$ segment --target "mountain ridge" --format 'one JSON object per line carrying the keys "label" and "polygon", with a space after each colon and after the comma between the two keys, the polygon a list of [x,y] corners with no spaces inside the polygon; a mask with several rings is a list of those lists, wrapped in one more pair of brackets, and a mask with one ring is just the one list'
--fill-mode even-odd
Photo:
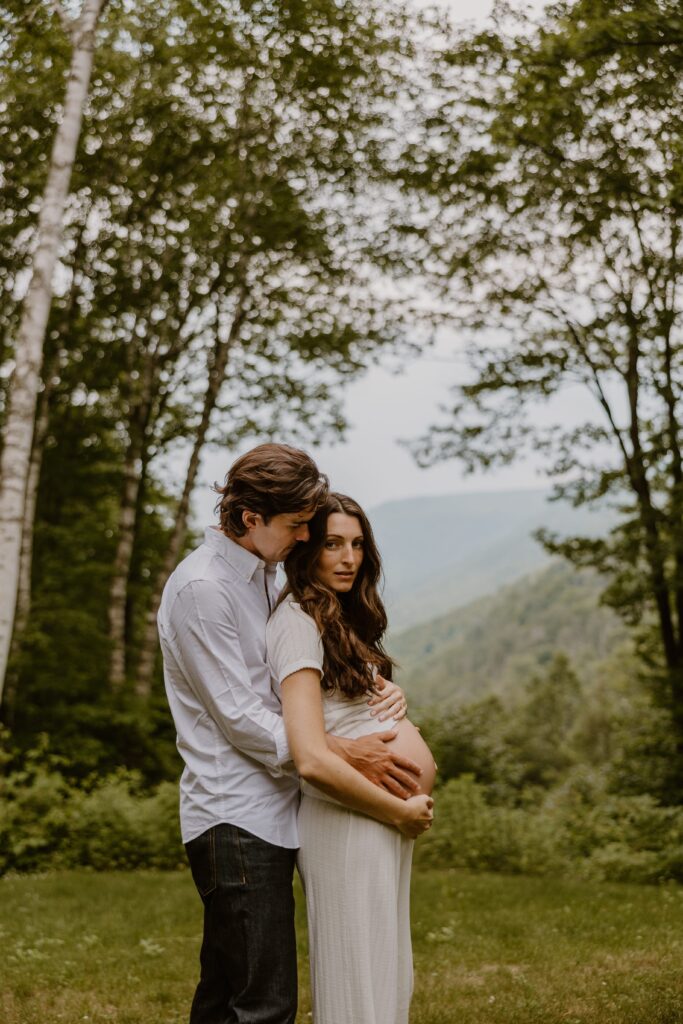
{"label": "mountain ridge", "polygon": [[578,571],[563,561],[553,560],[548,566],[466,606],[387,638],[387,648],[398,663],[396,679],[405,689],[412,707],[421,708],[469,703],[494,695],[505,698],[520,690],[532,676],[541,673],[557,652],[566,653],[580,678],[590,682],[601,662],[627,640],[627,629],[612,610],[598,604],[604,581],[591,571]]}
{"label": "mountain ridge", "polygon": [[549,563],[551,557],[532,536],[541,526],[563,535],[578,534],[596,535],[606,532],[614,522],[614,514],[608,509],[591,510],[574,508],[566,502],[549,501],[549,491],[541,489],[444,495],[391,501],[372,508],[370,517],[384,563],[386,584],[384,595],[393,634],[463,606]]}

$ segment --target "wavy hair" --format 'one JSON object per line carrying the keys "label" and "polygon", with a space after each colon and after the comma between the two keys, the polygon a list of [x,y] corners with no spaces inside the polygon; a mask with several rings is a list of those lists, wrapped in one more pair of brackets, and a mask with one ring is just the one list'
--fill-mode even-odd
{"label": "wavy hair", "polygon": [[[362,509],[354,500],[343,494],[332,491],[309,523],[310,541],[296,545],[283,563],[288,581],[281,600],[289,593],[315,621],[323,641],[324,655],[322,687],[328,692],[336,688],[349,698],[358,697],[373,689],[373,666],[385,678],[391,679],[393,662],[381,645],[387,624],[387,616],[378,591],[383,569],[370,523]],[[328,517],[335,513],[342,513],[359,519],[363,538],[363,561],[349,593],[337,593],[319,580],[316,574],[316,567],[326,539]]]}
{"label": "wavy hair", "polygon": [[220,495],[214,511],[219,513],[221,529],[231,537],[241,537],[247,532],[242,518],[244,511],[258,512],[266,524],[272,516],[282,513],[297,512],[321,505],[329,491],[328,477],[321,473],[312,458],[304,451],[285,444],[265,443],[251,449],[236,460],[227,473],[223,487],[215,483],[214,491]]}

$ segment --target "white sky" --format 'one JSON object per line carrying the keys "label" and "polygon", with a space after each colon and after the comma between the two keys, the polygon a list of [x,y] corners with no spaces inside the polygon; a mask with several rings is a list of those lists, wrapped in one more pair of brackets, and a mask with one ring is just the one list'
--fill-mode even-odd
{"label": "white sky", "polygon": [[[507,469],[466,477],[456,462],[446,462],[428,469],[420,469],[409,453],[396,442],[401,438],[416,438],[438,418],[438,405],[449,401],[448,387],[458,380],[458,365],[452,362],[453,344],[444,344],[438,349],[427,350],[421,357],[405,363],[399,374],[378,365],[345,389],[344,408],[350,427],[345,441],[310,449],[321,469],[329,475],[334,488],[350,494],[363,505],[371,507],[387,500],[438,494],[474,491],[537,488],[545,483],[538,464],[522,461]],[[215,497],[211,489],[213,481],[222,480],[235,454],[212,449],[205,450],[200,478],[193,502],[195,516],[199,523],[212,522]],[[458,18],[484,21],[492,6],[490,0],[442,0]],[[574,419],[584,398],[575,392],[557,400],[549,414],[539,414],[540,418],[552,420]],[[543,0],[535,0],[526,6],[538,9],[545,5]]]}

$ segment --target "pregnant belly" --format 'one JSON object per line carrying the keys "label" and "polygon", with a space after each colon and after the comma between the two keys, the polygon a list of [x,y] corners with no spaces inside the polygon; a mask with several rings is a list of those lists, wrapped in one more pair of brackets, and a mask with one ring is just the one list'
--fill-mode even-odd
{"label": "pregnant belly", "polygon": [[422,774],[418,777],[419,793],[431,794],[436,776],[436,767],[433,756],[417,728],[405,717],[394,725],[399,734],[387,744],[395,752],[414,761],[422,770]]}

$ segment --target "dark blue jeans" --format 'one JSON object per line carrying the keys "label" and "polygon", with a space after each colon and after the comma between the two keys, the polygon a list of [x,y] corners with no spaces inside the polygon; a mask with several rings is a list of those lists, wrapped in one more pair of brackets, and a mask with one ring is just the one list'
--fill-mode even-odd
{"label": "dark blue jeans", "polygon": [[233,825],[219,824],[185,845],[193,878],[204,905],[204,928],[201,952],[201,974],[191,1009],[190,1024],[294,1024],[297,1006],[297,972],[294,921],[293,873],[296,851],[274,846]]}

